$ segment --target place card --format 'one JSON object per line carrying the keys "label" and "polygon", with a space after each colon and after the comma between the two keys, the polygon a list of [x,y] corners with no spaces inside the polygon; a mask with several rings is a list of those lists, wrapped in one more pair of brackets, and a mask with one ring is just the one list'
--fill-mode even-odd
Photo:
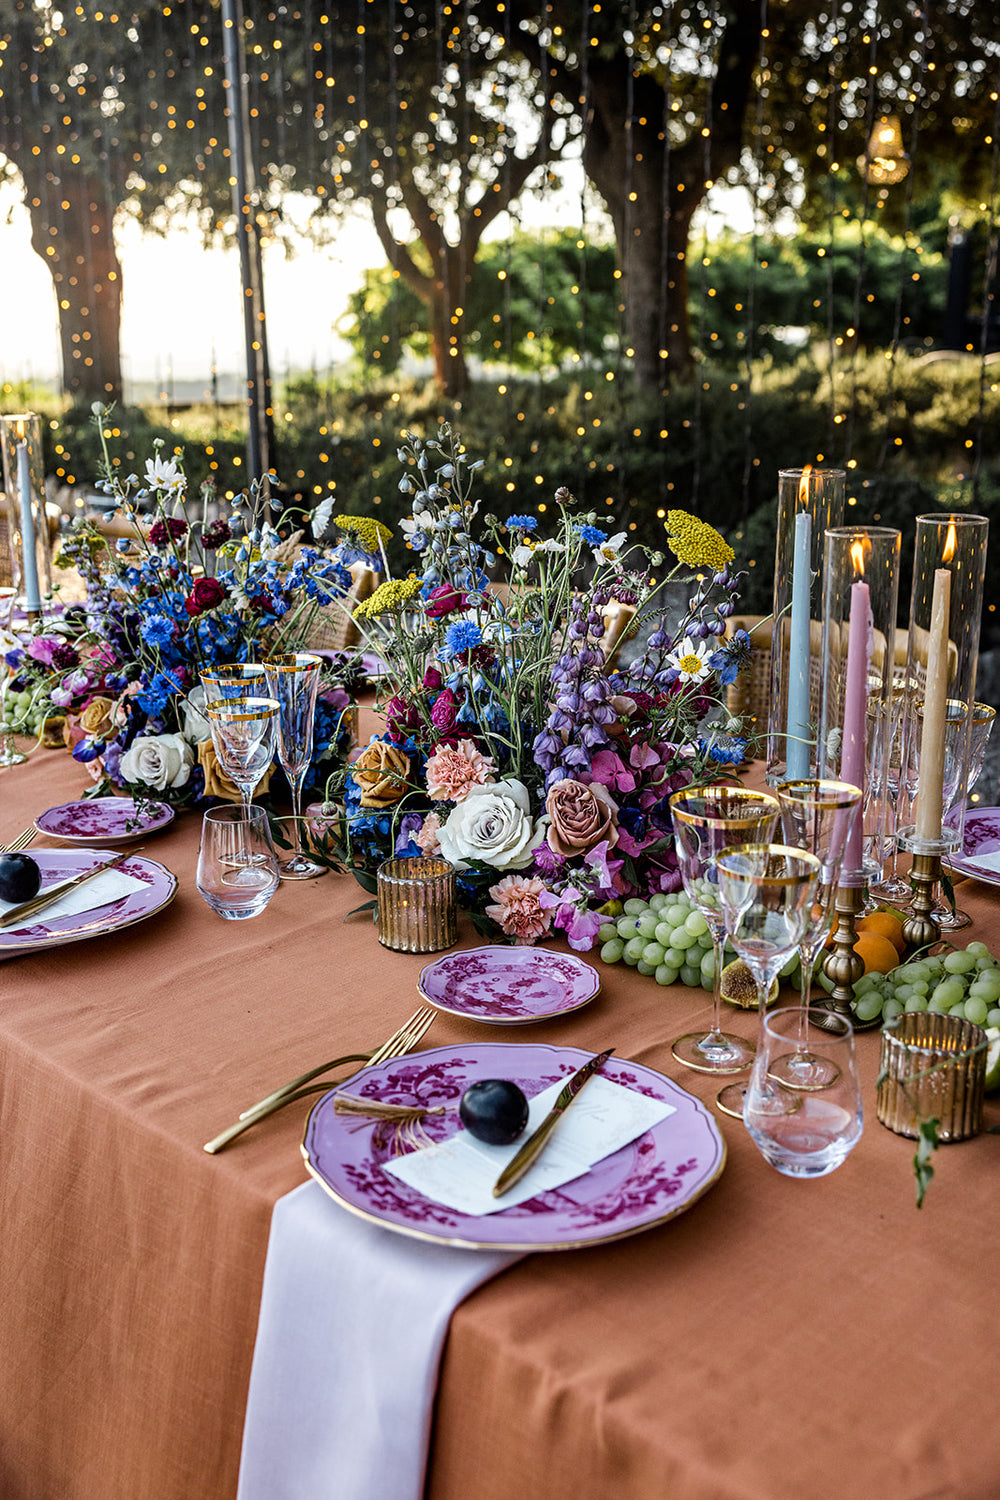
{"label": "place card", "polygon": [[[122,899],[137,891],[148,888],[145,883],[115,868],[96,876],[79,887],[68,892],[50,905],[25,918],[23,927],[11,926],[4,930],[9,933],[28,930],[58,918],[79,915]],[[0,901],[0,916],[24,903]],[[61,873],[49,884],[57,884],[67,876]],[[37,893],[44,896],[44,887]]]}
{"label": "place card", "polygon": [[493,1187],[501,1172],[550,1111],[567,1080],[559,1080],[529,1101],[529,1120],[525,1132],[510,1146],[490,1146],[461,1130],[447,1140],[383,1163],[383,1169],[425,1196],[459,1212],[480,1216],[502,1211],[581,1177],[595,1164],[619,1150],[677,1111],[674,1106],[631,1090],[595,1074],[568,1109],[541,1154],[522,1179],[500,1198],[493,1197]]}

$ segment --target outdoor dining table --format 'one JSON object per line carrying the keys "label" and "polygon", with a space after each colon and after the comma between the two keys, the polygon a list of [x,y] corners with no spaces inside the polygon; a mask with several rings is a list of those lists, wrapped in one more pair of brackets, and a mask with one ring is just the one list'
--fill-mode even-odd
{"label": "outdoor dining table", "polygon": [[[199,899],[194,882],[200,818],[187,812],[144,847],[180,880],[173,904],[131,929],[0,963],[0,1495],[5,1500],[233,1500],[272,1207],[305,1178],[299,1145],[307,1105],[286,1109],[213,1158],[202,1145],[263,1093],[328,1056],[374,1047],[415,1008],[421,958],[383,951],[366,916],[344,917],[366,897],[343,874],[283,886],[262,918],[223,923]],[[429,1500],[509,1500],[511,1493],[557,1500],[868,1500],[995,1500],[1000,1491],[1000,1427],[995,1417],[999,1142],[990,1134],[940,1149],[925,1207],[915,1209],[911,1143],[875,1121],[878,1033],[858,1036],[866,1121],[862,1142],[839,1170],[823,1180],[794,1182],[770,1170],[737,1120],[719,1117],[729,1156],[720,1181],[682,1216],[633,1238],[582,1251],[530,1255],[474,1293],[454,1314],[441,1368],[426,1489]],[[706,1019],[708,996],[601,965],[602,993],[580,1012],[530,1027],[532,1040],[603,1050],[653,1066],[708,1103],[719,1083],[674,1064],[669,1040]],[[81,790],[81,770],[67,755],[38,751],[22,766],[0,771],[0,842]],[[422,1045],[523,1039],[524,1033],[439,1014]],[[960,888],[976,937],[1000,948],[996,892],[968,882]],[[757,1016],[733,1011],[731,1025],[753,1036]],[[460,928],[463,945],[480,942],[470,925]],[[345,1500],[332,1473],[325,1494]]]}

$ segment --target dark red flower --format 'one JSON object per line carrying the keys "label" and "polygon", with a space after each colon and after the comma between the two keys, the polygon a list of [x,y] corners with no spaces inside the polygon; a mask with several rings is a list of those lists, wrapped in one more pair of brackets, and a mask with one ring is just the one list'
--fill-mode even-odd
{"label": "dark red flower", "polygon": [[203,531],[201,537],[201,546],[207,550],[215,550],[231,539],[232,533],[229,526],[225,520],[220,519],[207,526]]}
{"label": "dark red flower", "polygon": [[444,679],[441,673],[437,668],[429,667],[425,672],[422,681],[422,685],[428,693],[433,693],[438,691],[443,685]]}
{"label": "dark red flower", "polygon": [[149,540],[155,547],[167,544],[171,538],[178,541],[187,533],[188,527],[187,522],[180,518],[168,518],[155,522],[150,529]]}
{"label": "dark red flower", "polygon": [[185,602],[188,615],[193,618],[220,604],[226,597],[226,591],[216,578],[201,578],[196,580]]}
{"label": "dark red flower", "polygon": [[431,720],[438,732],[441,741],[460,737],[457,732],[457,721],[459,701],[451,689],[445,688],[435,699],[431,712]]}
{"label": "dark red flower", "polygon": [[390,700],[385,709],[387,736],[393,742],[403,742],[420,727],[420,712],[400,694]]}
{"label": "dark red flower", "polygon": [[431,591],[425,603],[425,612],[431,619],[439,619],[449,614],[467,608],[467,596],[450,584],[442,584]]}

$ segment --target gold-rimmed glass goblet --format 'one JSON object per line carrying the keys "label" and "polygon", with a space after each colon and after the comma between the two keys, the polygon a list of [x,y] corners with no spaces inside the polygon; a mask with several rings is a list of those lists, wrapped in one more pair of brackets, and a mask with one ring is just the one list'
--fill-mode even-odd
{"label": "gold-rimmed glass goblet", "polygon": [[732,846],[769,838],[778,822],[779,804],[773,796],[741,787],[712,786],[680,790],[669,799],[678,861],[684,888],[708,927],[713,942],[714,976],[712,1021],[709,1031],[687,1033],[673,1041],[672,1054],[679,1062],[698,1071],[726,1074],[741,1071],[751,1065],[755,1051],[754,1043],[722,1029],[721,977],[725,939],[725,926],[714,862],[716,856]]}
{"label": "gold-rimmed glass goblet", "polygon": [[[821,867],[817,856],[789,845],[761,842],[735,846],[716,855],[715,866],[725,929],[731,943],[750,969],[757,988],[760,1014],[763,1018],[771,986],[785,963],[800,946],[811,919]],[[743,1084],[731,1084],[721,1091],[716,1102],[723,1111],[741,1119],[746,1090]],[[789,1110],[801,1107],[801,1098],[774,1079],[775,1107]]]}
{"label": "gold-rimmed glass goblet", "polygon": [[237,699],[221,699],[206,706],[205,712],[210,724],[215,754],[223,770],[239,789],[245,813],[249,816],[253,795],[274,758],[275,740],[280,705],[276,699],[251,696]]}
{"label": "gold-rimmed glass goblet", "polygon": [[305,857],[301,840],[301,797],[303,785],[312,757],[315,708],[323,663],[319,656],[301,652],[281,654],[266,658],[264,662],[269,693],[280,705],[277,726],[277,755],[288,780],[292,798],[295,847],[290,857],[278,861],[279,876],[286,879],[307,879],[324,875],[325,867]]}
{"label": "gold-rimmed glass goblet", "polygon": [[813,970],[818,956],[832,930],[835,914],[835,901],[846,845],[860,812],[863,796],[861,789],[847,782],[808,779],[784,783],[775,789],[781,810],[782,829],[786,844],[806,851],[819,858],[821,869],[817,882],[810,917],[799,946],[801,976],[800,1047],[792,1053],[782,1052],[775,1061],[776,1076],[789,1086],[803,1090],[825,1090],[835,1079],[829,1058],[811,1053],[807,1041]]}
{"label": "gold-rimmed glass goblet", "polygon": [[200,672],[199,676],[204,691],[206,704],[225,699],[237,699],[261,693],[266,688],[266,669],[262,663],[223,663],[204,668]]}

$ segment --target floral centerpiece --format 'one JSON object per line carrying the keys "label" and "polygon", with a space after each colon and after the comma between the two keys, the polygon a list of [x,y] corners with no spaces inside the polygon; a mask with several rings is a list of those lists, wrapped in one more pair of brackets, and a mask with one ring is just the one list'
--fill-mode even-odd
{"label": "floral centerpiece", "polygon": [[[111,544],[92,523],[81,521],[60,551],[60,566],[76,565],[87,583],[87,604],[72,607],[7,653],[7,664],[20,697],[29,693],[32,717],[45,713],[65,715],[65,734],[74,756],[91,770],[95,793],[113,787],[182,804],[207,795],[237,799],[238,792],[216,763],[199,678],[204,667],[304,649],[317,609],[345,596],[353,580],[342,559],[285,542],[271,519],[267,489],[256,484],[228,518],[207,523],[208,493],[202,497],[200,521],[190,515],[182,459],[157,452],[146,462],[144,483],[134,474],[122,480],[107,449],[107,409],[97,407],[94,414],[104,448],[103,487],[128,525],[129,536]],[[364,675],[355,656],[333,656],[327,665],[316,714],[313,784],[320,786],[345,754],[350,739],[341,721]],[[152,507],[152,524],[141,524],[140,502]]]}
{"label": "floral centerpiece", "polygon": [[[749,648],[744,632],[724,640],[738,587],[731,548],[713,527],[684,511],[669,511],[667,545],[676,560],[665,581],[690,584],[686,606],[668,626],[648,573],[665,559],[631,542],[626,532],[609,536],[593,515],[577,515],[568,491],[556,491],[554,528],[543,537],[536,515],[482,516],[473,492],[480,463],[468,461],[455,434],[445,426],[432,441],[403,434],[401,488],[413,506],[401,527],[415,564],[408,577],[390,577],[353,611],[370,649],[382,655],[387,669],[380,701],[386,727],[359,753],[342,778],[346,815],[343,857],[369,890],[378,864],[390,854],[440,853],[455,866],[462,901],[482,931],[528,944],[560,928],[577,949],[592,946],[607,901],[680,887],[667,806],[671,792],[694,781],[710,780],[744,758],[745,742],[729,733],[718,690],[733,680]],[[606,634],[608,612],[625,608],[644,643],[627,665],[615,665]],[[371,519],[340,516],[344,542],[379,541]],[[498,585],[488,577],[500,557],[506,560],[506,578]]]}

